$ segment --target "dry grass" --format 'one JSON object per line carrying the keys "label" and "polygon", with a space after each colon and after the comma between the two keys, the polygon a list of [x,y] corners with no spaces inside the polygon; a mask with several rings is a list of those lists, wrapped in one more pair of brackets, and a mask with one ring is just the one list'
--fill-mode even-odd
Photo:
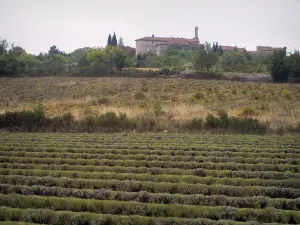
{"label": "dry grass", "polygon": [[136,68],[136,70],[143,71],[158,71],[162,68]]}
{"label": "dry grass", "polygon": [[[233,116],[249,116],[257,118],[262,121],[269,121],[272,128],[285,127],[289,125],[295,125],[300,122],[300,84],[280,84],[249,82],[243,82],[208,80],[199,80],[172,78],[168,79],[150,78],[79,78],[57,77],[45,77],[43,78],[0,78],[0,112],[33,109],[38,102],[43,103],[47,116],[55,116],[70,112],[78,119],[88,114],[98,114],[110,111],[125,113],[130,117],[154,117],[154,104],[159,98],[162,104],[164,115],[158,120],[166,126],[172,121],[182,123],[194,117],[203,117],[210,113],[215,113],[219,110],[223,109]],[[142,94],[144,98],[136,98]]]}

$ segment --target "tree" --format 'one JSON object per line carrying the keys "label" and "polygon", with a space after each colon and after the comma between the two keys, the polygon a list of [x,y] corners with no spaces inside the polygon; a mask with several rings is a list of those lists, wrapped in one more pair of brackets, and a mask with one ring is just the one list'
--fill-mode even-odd
{"label": "tree", "polygon": [[4,55],[7,54],[7,49],[9,44],[8,43],[5,39],[1,39],[1,36],[0,38],[0,55]]}
{"label": "tree", "polygon": [[109,34],[107,42],[107,46],[112,46],[112,39],[111,34]]}
{"label": "tree", "polygon": [[88,54],[88,59],[92,64],[99,74],[104,71],[108,72],[113,73],[113,68],[115,67],[121,72],[125,66],[130,66],[131,63],[129,59],[125,50],[118,47],[107,47],[105,48],[95,49]]}
{"label": "tree", "polygon": [[210,43],[209,42],[205,42],[204,45],[201,46],[200,49],[196,55],[194,59],[194,67],[195,67],[197,71],[201,71],[202,69],[206,68],[207,71],[210,71],[211,67],[216,64],[218,60],[218,56],[217,53],[214,52],[212,47]]}
{"label": "tree", "polygon": [[244,52],[237,52],[227,51],[221,56],[218,63],[221,68],[223,71],[232,72],[232,71],[239,72],[247,72],[249,66],[249,62]]}
{"label": "tree", "polygon": [[288,62],[287,62],[289,69],[289,80],[295,82],[299,82],[300,80],[300,54],[299,50],[294,50],[296,51],[287,58]]}
{"label": "tree", "polygon": [[148,68],[161,68],[163,65],[162,66],[163,62],[162,64],[163,60],[163,57],[161,56],[148,56],[146,59],[145,66]]}
{"label": "tree", "polygon": [[180,53],[183,49],[183,47],[179,45],[171,45],[169,46],[168,46],[164,54],[166,57],[174,56],[175,55],[179,55]]}
{"label": "tree", "polygon": [[114,34],[112,38],[112,46],[115,46],[116,48],[117,44],[117,40],[115,32],[114,33]]}
{"label": "tree", "polygon": [[23,48],[19,46],[14,46],[12,43],[12,47],[8,52],[8,54],[13,56],[15,57],[19,57],[23,54],[26,54],[26,52]]}
{"label": "tree", "polygon": [[275,51],[272,58],[271,71],[271,75],[273,79],[273,81],[278,82],[284,82],[288,81],[289,71],[288,65],[287,63],[286,48],[282,49],[284,50]]}
{"label": "tree", "polygon": [[49,51],[47,52],[50,54],[59,54],[60,52],[61,51],[57,48],[58,47],[54,45],[52,46],[51,46]]}
{"label": "tree", "polygon": [[146,54],[142,54],[140,53],[138,54],[137,55],[137,59],[136,57],[137,64],[136,62],[136,67],[141,67],[145,66],[146,62],[145,63],[147,56],[146,58]]}
{"label": "tree", "polygon": [[166,57],[162,60],[164,65],[170,67],[179,67],[183,66],[183,62],[182,58],[178,55],[173,55]]}
{"label": "tree", "polygon": [[120,37],[118,42],[118,46],[121,48],[125,48],[124,41],[123,43],[123,39],[124,38]]}
{"label": "tree", "polygon": [[117,69],[120,71],[118,72],[122,72],[122,71],[124,67],[129,65],[130,61],[129,61],[127,56],[126,51],[122,50],[124,49],[119,48],[115,48],[113,49],[112,49],[110,54],[113,54],[113,60]]}
{"label": "tree", "polygon": [[49,75],[53,76],[57,75],[61,75],[65,72],[67,59],[63,55],[59,54],[49,54],[44,60],[40,66],[41,73],[42,73],[45,75]]}
{"label": "tree", "polygon": [[213,44],[212,48],[213,52],[217,52],[218,50],[216,45],[214,41]]}

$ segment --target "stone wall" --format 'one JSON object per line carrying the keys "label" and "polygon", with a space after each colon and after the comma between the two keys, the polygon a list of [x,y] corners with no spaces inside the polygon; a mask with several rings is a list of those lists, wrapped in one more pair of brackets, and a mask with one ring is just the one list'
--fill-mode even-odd
{"label": "stone wall", "polygon": [[164,43],[165,42],[155,41],[149,41],[139,40],[137,41],[136,42],[136,54],[137,56],[140,52],[142,54],[152,52],[153,54],[157,54],[157,45],[160,44]]}
{"label": "stone wall", "polygon": [[161,45],[157,45],[157,53],[155,53],[159,56],[164,55],[165,52],[168,46],[167,44],[159,44]]}

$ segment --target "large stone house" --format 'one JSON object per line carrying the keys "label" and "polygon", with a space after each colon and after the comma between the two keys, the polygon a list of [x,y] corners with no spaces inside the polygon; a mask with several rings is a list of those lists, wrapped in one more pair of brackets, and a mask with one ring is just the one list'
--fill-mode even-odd
{"label": "large stone house", "polygon": [[185,49],[189,49],[191,50],[200,48],[200,45],[198,35],[198,27],[195,27],[195,37],[191,39],[187,38],[183,38],[163,37],[154,37],[154,35],[151,36],[153,37],[144,37],[136,40],[136,55],[141,54],[150,53],[159,56],[163,55],[169,45],[177,45],[181,46]]}
{"label": "large stone house", "polygon": [[280,47],[263,46],[257,46],[256,49],[256,51],[249,51],[247,52],[251,55],[259,55],[268,54],[272,53],[271,54],[275,51],[278,51],[284,49]]}
{"label": "large stone house", "polygon": [[[200,48],[200,44],[198,34],[198,28],[196,25],[195,30],[195,37],[191,39],[189,38],[185,38],[163,37],[154,37],[154,34],[150,37],[144,37],[136,40],[136,55],[141,54],[150,53],[154,55],[160,56],[164,54],[168,46],[173,45],[177,45],[181,46],[185,49],[190,50],[195,50]],[[240,52],[244,52],[246,51],[251,55],[260,55],[273,53],[273,52],[281,49],[283,48],[276,48],[268,46],[257,46],[256,51],[247,51],[246,48],[242,48],[231,46],[227,46],[221,45],[222,51],[232,51],[236,50]]]}

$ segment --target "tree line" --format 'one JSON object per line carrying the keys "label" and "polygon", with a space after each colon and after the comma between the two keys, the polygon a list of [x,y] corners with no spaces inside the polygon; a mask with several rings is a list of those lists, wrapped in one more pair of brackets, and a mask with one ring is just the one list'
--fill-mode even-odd
{"label": "tree line", "polygon": [[125,46],[122,36],[118,41],[115,31],[113,35],[109,34],[106,47],[99,47],[95,48],[87,47],[77,49],[69,53],[62,51],[55,45],[51,46],[48,52],[35,55],[29,54],[20,46],[11,45],[5,40],[0,38],[0,76],[52,76],[63,75],[86,76],[96,76],[107,75],[124,71],[124,68],[160,68],[160,74],[168,74],[193,71],[199,72],[204,71],[219,73],[224,72],[257,73],[271,74],[274,82],[296,82],[300,80],[300,55],[298,50],[293,53],[287,53],[286,48],[276,52],[256,55],[251,55],[245,50],[240,50],[235,46],[232,51],[224,51],[218,42],[211,43],[205,42],[196,50],[188,50],[178,45],[170,45],[162,56],[158,56],[150,52],[145,54],[141,54],[135,55],[135,48]]}
{"label": "tree line", "polygon": [[10,45],[7,40],[0,38],[0,76],[14,77],[15,76],[56,76],[63,75],[86,76],[96,76],[109,74],[118,71],[122,71],[124,67],[133,67],[135,63],[135,49],[129,46],[125,46],[121,37],[118,44],[115,32],[112,38],[110,34],[109,36],[107,46],[103,48],[99,47],[95,48],[87,47],[76,49],[75,51],[68,53],[62,51],[55,45],[51,46],[48,52],[35,55],[27,53],[26,50],[19,46],[12,44]]}

